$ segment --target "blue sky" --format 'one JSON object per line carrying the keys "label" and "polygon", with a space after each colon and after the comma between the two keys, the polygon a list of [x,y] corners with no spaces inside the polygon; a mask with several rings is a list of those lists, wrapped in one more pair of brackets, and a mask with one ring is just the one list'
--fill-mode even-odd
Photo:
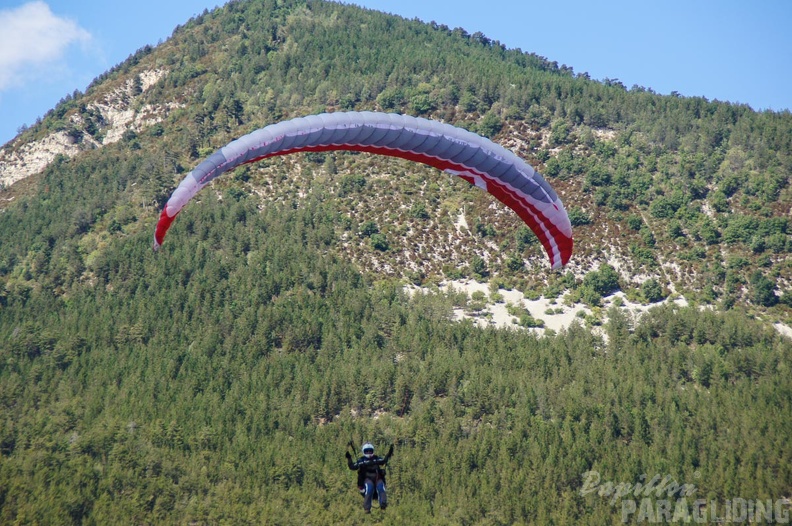
{"label": "blue sky", "polygon": [[[626,86],[640,85],[666,95],[674,90],[685,96],[703,96],[709,99],[745,103],[758,110],[792,110],[792,0],[688,0],[596,2],[589,0],[359,0],[352,3],[377,10],[463,28],[470,33],[479,31],[509,47],[535,53],[598,79],[618,79]],[[211,0],[140,0],[120,3],[95,0],[0,0],[0,145],[12,139],[23,124],[30,125],[75,89],[83,90],[95,78],[147,44],[155,45],[169,37],[175,27],[203,11],[225,3]]]}

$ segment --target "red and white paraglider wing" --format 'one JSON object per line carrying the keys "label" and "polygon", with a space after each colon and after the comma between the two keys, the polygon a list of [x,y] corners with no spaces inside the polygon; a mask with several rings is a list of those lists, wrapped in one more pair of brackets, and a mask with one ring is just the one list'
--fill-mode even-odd
{"label": "red and white paraglider wing", "polygon": [[185,205],[200,189],[224,172],[243,164],[278,155],[309,151],[352,150],[398,157],[426,164],[460,177],[490,193],[517,213],[539,238],[547,253],[553,268],[560,268],[569,261],[573,248],[571,225],[567,214],[558,196],[540,174],[513,153],[485,138],[463,129],[435,121],[403,115],[369,112],[340,112],[303,117],[278,123],[262,128],[229,143],[202,162],[184,178],[163,209],[155,233],[154,249],[161,245],[172,221]]}

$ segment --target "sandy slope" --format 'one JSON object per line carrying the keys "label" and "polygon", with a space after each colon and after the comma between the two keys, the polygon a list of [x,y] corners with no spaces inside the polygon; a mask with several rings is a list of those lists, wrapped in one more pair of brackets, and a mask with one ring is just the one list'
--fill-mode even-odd
{"label": "sandy slope", "polygon": [[[542,334],[547,330],[558,332],[571,326],[574,322],[585,323],[585,318],[596,314],[588,307],[580,302],[568,306],[565,300],[566,293],[557,299],[548,299],[544,297],[534,300],[527,299],[521,291],[499,289],[498,294],[502,297],[502,301],[494,301],[491,296],[489,284],[470,280],[460,280],[440,283],[439,288],[442,292],[465,292],[469,298],[476,292],[482,292],[486,298],[486,307],[481,311],[474,313],[467,309],[457,308],[453,310],[456,320],[472,319],[481,327],[491,326],[501,328],[521,328],[516,317],[509,313],[507,305],[513,305],[527,309],[531,316],[544,322],[544,328],[522,329]],[[607,323],[607,310],[616,302],[620,303],[623,309],[634,319],[656,306],[671,302],[679,306],[686,306],[688,303],[684,297],[675,295],[661,302],[645,305],[628,301],[622,291],[602,299],[603,305],[598,314],[602,315],[601,322]],[[792,339],[792,328],[778,321],[773,326],[780,334]],[[430,288],[410,286],[405,288],[411,295],[418,292],[429,293]],[[605,336],[600,327],[594,327],[595,331]]]}
{"label": "sandy slope", "polygon": [[[570,306],[565,303],[564,296],[556,299],[541,298],[534,300],[527,299],[521,291],[500,289],[498,293],[503,297],[503,301],[496,302],[492,300],[489,285],[472,280],[461,280],[441,283],[439,289],[444,292],[456,291],[465,293],[469,296],[478,291],[486,295],[486,308],[474,315],[464,309],[458,308],[454,311],[456,319],[474,319],[479,326],[509,327],[520,328],[517,318],[510,314],[506,305],[510,304],[527,309],[531,316],[544,322],[544,328],[526,329],[542,335],[548,329],[557,332],[570,326],[575,320],[583,324],[585,316],[593,315],[592,310],[584,304],[576,303]],[[660,303],[645,305],[629,302],[621,291],[611,296],[604,298],[602,311],[606,311],[619,297],[624,309],[637,316]],[[428,294],[429,289],[412,286],[406,289],[412,294],[421,291]],[[683,297],[678,297],[672,301],[681,306],[688,304]],[[604,317],[603,322],[608,320]]]}

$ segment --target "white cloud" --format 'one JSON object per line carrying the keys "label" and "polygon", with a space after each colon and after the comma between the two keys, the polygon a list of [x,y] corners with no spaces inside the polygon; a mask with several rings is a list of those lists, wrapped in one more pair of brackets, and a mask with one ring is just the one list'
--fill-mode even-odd
{"label": "white cloud", "polygon": [[16,8],[0,10],[0,90],[23,83],[37,72],[51,66],[63,57],[67,48],[74,43],[88,43],[92,36],[72,20],[54,15],[45,1],[36,0]]}

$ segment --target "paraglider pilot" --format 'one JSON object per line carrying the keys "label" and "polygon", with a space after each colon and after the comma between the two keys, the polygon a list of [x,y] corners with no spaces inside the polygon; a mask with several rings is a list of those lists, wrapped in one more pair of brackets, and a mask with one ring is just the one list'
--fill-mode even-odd
{"label": "paraglider pilot", "polygon": [[377,497],[381,509],[386,509],[387,505],[387,500],[385,482],[385,471],[382,466],[385,466],[393,454],[393,445],[391,445],[385,457],[380,457],[374,454],[374,446],[369,443],[365,443],[362,448],[363,455],[354,463],[348,450],[345,454],[349,469],[358,471],[358,478],[357,482],[358,488],[364,499],[363,506],[365,512],[370,513],[373,498]]}

